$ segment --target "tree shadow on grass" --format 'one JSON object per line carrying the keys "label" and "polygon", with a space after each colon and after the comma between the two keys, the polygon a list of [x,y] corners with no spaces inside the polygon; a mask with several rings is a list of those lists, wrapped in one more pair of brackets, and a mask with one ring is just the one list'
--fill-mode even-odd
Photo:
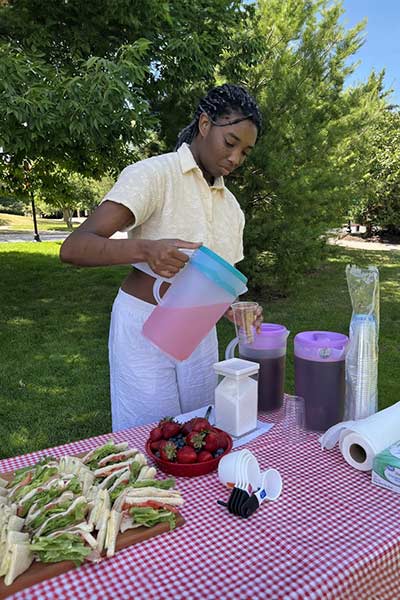
{"label": "tree shadow on grass", "polygon": [[0,363],[2,367],[2,383],[0,391],[0,457],[6,457],[111,431],[109,391],[109,374],[107,350],[108,330],[111,305],[127,268],[107,268],[81,269],[60,263],[54,244],[42,245],[43,252],[9,252],[1,255],[3,289],[0,318],[1,336],[4,341],[0,349]]}
{"label": "tree shadow on grass", "polygon": [[0,225],[1,227],[10,226],[11,222],[11,220],[5,216],[4,214],[0,216]]}

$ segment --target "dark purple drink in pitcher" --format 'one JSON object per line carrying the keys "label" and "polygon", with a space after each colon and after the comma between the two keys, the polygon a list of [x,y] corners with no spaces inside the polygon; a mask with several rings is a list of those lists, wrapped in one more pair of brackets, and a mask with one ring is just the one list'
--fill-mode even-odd
{"label": "dark purple drink in pitcher", "polygon": [[257,358],[240,353],[240,357],[246,360],[250,360],[260,364],[260,369],[257,377],[258,381],[258,411],[269,411],[277,409],[281,407],[283,402],[285,373],[286,355],[275,357],[269,357]]}
{"label": "dark purple drink in pitcher", "polygon": [[246,333],[241,328],[238,333],[238,337],[231,341],[226,350],[225,359],[233,358],[237,343],[239,347],[239,355],[242,359],[259,363],[260,367],[258,375],[254,376],[258,381],[258,411],[270,411],[282,407],[284,392],[286,355],[287,338],[290,332],[283,325],[268,323],[263,323],[257,333],[254,328],[252,339],[247,339]]}
{"label": "dark purple drink in pitcher", "polygon": [[338,333],[319,331],[298,333],[294,341],[295,394],[304,398],[305,404],[305,424],[307,429],[317,431],[324,431],[333,425],[343,420],[345,397],[345,353],[348,341],[347,336]]}
{"label": "dark purple drink in pitcher", "polygon": [[295,393],[305,399],[305,420],[307,429],[317,431],[325,431],[331,426],[343,420],[345,397],[345,360],[330,362],[310,361],[295,356],[294,362],[295,370]]}

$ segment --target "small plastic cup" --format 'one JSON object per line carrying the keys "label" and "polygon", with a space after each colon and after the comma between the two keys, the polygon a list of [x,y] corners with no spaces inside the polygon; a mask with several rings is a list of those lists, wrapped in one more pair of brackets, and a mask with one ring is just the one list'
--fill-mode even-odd
{"label": "small plastic cup", "polygon": [[234,320],[236,331],[236,333],[240,340],[244,341],[249,344],[253,343],[255,330],[254,324],[259,306],[258,302],[236,302],[231,305],[233,313]]}
{"label": "small plastic cup", "polygon": [[265,491],[266,495],[264,499],[272,501],[276,500],[280,496],[282,489],[282,478],[278,470],[272,468],[268,468],[265,472],[261,473],[261,485]]}
{"label": "small plastic cup", "polygon": [[284,399],[283,411],[284,411],[282,422],[282,431],[284,439],[288,444],[301,444],[306,440],[305,423],[305,402],[303,397],[285,394]]}

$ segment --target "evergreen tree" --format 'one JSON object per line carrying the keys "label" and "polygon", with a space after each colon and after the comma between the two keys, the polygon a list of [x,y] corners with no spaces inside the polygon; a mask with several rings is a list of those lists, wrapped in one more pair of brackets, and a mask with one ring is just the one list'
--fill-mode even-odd
{"label": "evergreen tree", "polygon": [[[232,41],[232,50],[226,57],[219,76],[230,79],[239,78],[256,94],[263,112],[264,132],[250,160],[250,165],[236,181],[236,192],[246,212],[245,249],[246,260],[243,268],[255,285],[261,287],[266,284],[274,290],[283,293],[294,284],[302,273],[317,266],[326,247],[325,236],[330,227],[341,225],[351,200],[355,195],[365,169],[364,151],[369,129],[384,103],[381,97],[382,79],[371,76],[368,82],[353,89],[345,89],[345,80],[355,67],[348,62],[362,44],[362,24],[346,31],[338,21],[343,11],[340,2],[332,3],[327,0],[260,0],[255,18]],[[234,48],[236,43],[242,46],[246,37],[252,41],[252,55],[235,55]]]}
{"label": "evergreen tree", "polygon": [[367,235],[371,234],[374,227],[380,227],[394,234],[400,234],[400,113],[397,108],[388,106],[386,110],[382,111],[372,125],[366,148],[367,168],[361,182],[361,187],[354,199],[354,204],[352,208],[352,215],[355,220],[367,226]]}

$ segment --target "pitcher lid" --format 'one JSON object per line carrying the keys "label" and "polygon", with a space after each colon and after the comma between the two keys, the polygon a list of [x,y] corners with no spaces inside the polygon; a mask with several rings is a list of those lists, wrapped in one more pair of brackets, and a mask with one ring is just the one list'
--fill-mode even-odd
{"label": "pitcher lid", "polygon": [[240,344],[256,350],[261,349],[270,349],[279,348],[286,345],[286,341],[289,334],[290,333],[285,326],[273,323],[262,323],[260,332],[256,333],[254,328],[254,338],[251,342],[247,342],[242,330],[240,330],[239,335]]}
{"label": "pitcher lid", "polygon": [[214,283],[228,292],[232,296],[232,300],[247,291],[246,282],[247,284],[247,277],[223,258],[205,246],[199,246],[192,255],[190,261],[191,266],[198,270]]}
{"label": "pitcher lid", "polygon": [[222,375],[234,378],[239,379],[245,376],[249,376],[255,374],[259,371],[260,365],[255,362],[237,358],[232,358],[230,359],[224,360],[213,364],[213,367],[216,373]]}
{"label": "pitcher lid", "polygon": [[236,268],[223,258],[219,255],[206,246],[202,245],[196,250],[202,253],[214,260],[218,264],[222,267],[227,270],[245,284],[248,282],[247,277]]}
{"label": "pitcher lid", "polygon": [[340,333],[327,331],[306,331],[297,334],[294,339],[295,343],[305,346],[318,347],[322,346],[340,349],[346,345],[348,341],[348,337],[345,335]]}
{"label": "pitcher lid", "polygon": [[285,326],[283,325],[272,323],[262,323],[261,326],[261,334],[267,334],[271,336],[280,336],[283,334],[289,333],[289,332]]}
{"label": "pitcher lid", "polygon": [[347,346],[349,340],[347,336],[340,333],[325,331],[305,331],[297,334],[294,339],[294,352],[297,357],[320,362],[334,362],[344,360]]}

